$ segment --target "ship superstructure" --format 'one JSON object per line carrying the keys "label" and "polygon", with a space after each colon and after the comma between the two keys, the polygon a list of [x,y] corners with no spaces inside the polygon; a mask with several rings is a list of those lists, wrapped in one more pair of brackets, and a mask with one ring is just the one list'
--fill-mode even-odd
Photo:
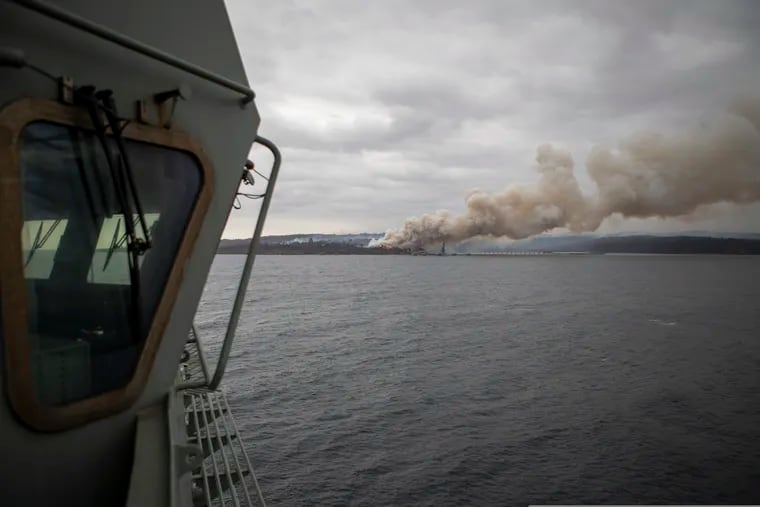
{"label": "ship superstructure", "polygon": [[[159,506],[264,504],[249,457],[220,387],[280,164],[278,148],[257,134],[260,120],[222,0],[100,2],[81,0],[55,2],[0,1],[0,279],[0,325],[3,401],[0,405],[0,505]],[[239,195],[260,199],[260,211],[217,364],[206,362],[202,339],[194,332],[193,319],[223,228]],[[274,164],[268,173],[255,172],[247,157],[254,142],[273,152]],[[253,185],[253,191],[239,192],[240,184]]]}

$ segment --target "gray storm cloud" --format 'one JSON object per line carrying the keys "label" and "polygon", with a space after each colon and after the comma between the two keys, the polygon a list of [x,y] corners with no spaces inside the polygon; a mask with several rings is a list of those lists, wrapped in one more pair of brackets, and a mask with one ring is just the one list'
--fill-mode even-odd
{"label": "gray storm cloud", "polygon": [[539,176],[538,183],[531,187],[512,185],[497,194],[474,190],[466,197],[466,213],[458,215],[443,211],[407,219],[399,229],[389,231],[371,246],[414,248],[444,241],[455,242],[478,236],[504,237],[520,239],[558,228],[566,228],[575,232],[594,231],[604,219],[616,214],[626,218],[685,217],[701,206],[722,202],[745,204],[760,201],[760,98],[737,101],[729,111],[709,119],[700,127],[673,134],[640,133],[623,140],[614,148],[598,146],[593,148],[587,159],[587,171],[595,186],[595,192],[584,195],[575,177],[573,158],[568,151],[546,144],[537,147],[535,168]]}

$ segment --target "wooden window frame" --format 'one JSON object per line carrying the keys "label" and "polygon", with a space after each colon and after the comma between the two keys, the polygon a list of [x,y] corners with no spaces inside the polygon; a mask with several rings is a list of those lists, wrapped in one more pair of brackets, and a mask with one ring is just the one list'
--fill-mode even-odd
{"label": "wooden window frame", "polygon": [[2,327],[6,392],[12,408],[24,423],[37,431],[58,431],[73,427],[120,412],[131,406],[141,394],[149,378],[183,278],[183,270],[190,256],[213,195],[213,171],[211,162],[199,144],[187,133],[130,122],[125,128],[122,135],[126,139],[144,142],[186,152],[195,159],[201,172],[201,184],[152,321],[131,380],[123,387],[59,406],[45,406],[38,401],[32,374],[31,347],[29,337],[27,299],[21,238],[23,222],[21,169],[19,161],[19,138],[24,127],[33,122],[44,121],[91,130],[93,126],[86,110],[49,100],[28,98],[13,102],[0,111],[0,319]]}

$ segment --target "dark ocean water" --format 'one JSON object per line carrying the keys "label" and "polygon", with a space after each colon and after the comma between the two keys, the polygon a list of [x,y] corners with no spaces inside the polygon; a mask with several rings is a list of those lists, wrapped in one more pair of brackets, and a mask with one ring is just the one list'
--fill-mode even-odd
{"label": "dark ocean water", "polygon": [[[262,256],[258,261],[225,383],[239,426],[246,437],[264,493],[272,505],[523,505],[535,503],[760,503],[760,258],[697,256],[587,256],[506,258],[366,256]],[[223,332],[243,258],[220,255],[215,261],[197,320],[203,337]]]}

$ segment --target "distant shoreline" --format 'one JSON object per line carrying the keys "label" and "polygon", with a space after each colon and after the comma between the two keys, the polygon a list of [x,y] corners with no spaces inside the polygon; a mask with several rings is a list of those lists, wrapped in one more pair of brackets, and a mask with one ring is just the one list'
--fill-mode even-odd
{"label": "distant shoreline", "polygon": [[[760,253],[636,253],[632,252],[614,253],[606,253],[592,252],[569,255],[561,252],[547,252],[539,254],[482,253],[457,253],[441,255],[433,254],[426,255],[422,257],[483,257],[494,258],[559,257],[565,258],[574,257],[596,257],[600,256],[613,257],[646,257],[650,256],[655,257],[668,256],[672,257],[687,256],[696,256],[749,257],[760,256]],[[263,252],[259,251],[256,255],[281,256],[376,256],[390,255],[412,257],[416,257],[409,254],[379,254],[367,253],[363,254],[359,253],[279,253]],[[246,255],[247,252],[217,252],[216,255]]]}
{"label": "distant shoreline", "polygon": [[[344,243],[287,243],[283,244],[262,242],[259,246],[258,253],[264,255],[404,255],[408,253],[404,250],[398,249],[372,248]],[[217,252],[219,254],[243,254],[247,253],[249,241],[245,241],[241,244],[225,245],[223,239]]]}
{"label": "distant shoreline", "polygon": [[[459,250],[455,247],[449,247],[447,254],[453,256],[521,256],[606,254],[651,255],[655,254],[708,255],[760,255],[760,239],[740,238],[725,238],[694,236],[658,236],[636,235],[632,236],[613,236],[591,237],[582,236],[560,237],[542,237],[505,245],[469,245],[470,251]],[[279,237],[263,237],[258,253],[264,255],[421,255],[436,256],[440,251],[440,247],[431,246],[427,251],[395,248],[370,248],[366,246],[369,241],[355,242],[348,241],[301,239],[279,242]],[[246,254],[250,239],[237,240],[221,240],[217,254]]]}

